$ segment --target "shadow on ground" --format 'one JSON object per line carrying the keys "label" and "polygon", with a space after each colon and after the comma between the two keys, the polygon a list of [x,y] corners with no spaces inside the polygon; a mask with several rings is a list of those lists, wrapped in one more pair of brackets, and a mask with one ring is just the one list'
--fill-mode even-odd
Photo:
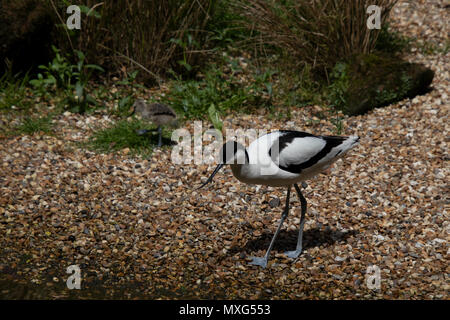
{"label": "shadow on ground", "polygon": [[[333,229],[328,229],[312,228],[314,229],[305,230],[303,234],[303,249],[305,250],[311,248],[322,246],[326,247],[334,244],[335,242],[344,241],[348,238],[360,233],[356,230],[352,230],[344,232]],[[247,252],[266,251],[273,236],[273,233],[265,232],[260,236],[247,242],[247,244],[243,247],[235,246],[231,248],[230,253],[233,254],[240,252]],[[289,250],[295,250],[298,236],[298,230],[289,230],[291,231],[282,230],[278,236],[271,253],[278,252],[282,253]]]}
{"label": "shadow on ground", "polygon": [[[153,129],[143,129],[143,131],[147,131],[141,135],[146,137],[150,144],[156,146],[158,143],[158,134],[157,129]],[[170,139],[163,136],[162,137],[162,145],[165,146],[173,146],[178,144],[174,141]]]}

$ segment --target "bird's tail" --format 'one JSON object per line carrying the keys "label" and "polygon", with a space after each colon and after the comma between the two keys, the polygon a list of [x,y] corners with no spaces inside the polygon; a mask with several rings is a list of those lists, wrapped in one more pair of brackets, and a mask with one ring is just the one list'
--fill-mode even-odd
{"label": "bird's tail", "polygon": [[351,135],[353,136],[343,137],[344,138],[343,142],[339,146],[342,154],[343,154],[359,143],[360,137],[355,135]]}
{"label": "bird's tail", "polygon": [[359,140],[359,136],[353,135],[351,136],[322,136],[327,142],[330,146],[332,148],[337,152],[335,156],[339,156],[340,157],[343,155],[354,146],[358,144]]}
{"label": "bird's tail", "polygon": [[359,143],[360,137],[356,135],[351,135],[353,136],[348,136],[346,141],[349,141],[350,142],[352,146],[358,143]]}

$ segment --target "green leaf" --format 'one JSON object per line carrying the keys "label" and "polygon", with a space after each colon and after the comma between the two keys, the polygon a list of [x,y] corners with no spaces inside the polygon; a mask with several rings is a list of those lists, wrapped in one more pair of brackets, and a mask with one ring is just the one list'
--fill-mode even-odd
{"label": "green leaf", "polygon": [[180,65],[185,67],[187,71],[191,71],[192,67],[192,66],[185,61],[184,60],[180,60],[176,62],[179,64],[180,64]]}
{"label": "green leaf", "polygon": [[139,70],[136,70],[128,74],[128,77],[131,79],[135,79],[137,76],[139,72]]}
{"label": "green leaf", "polygon": [[83,52],[78,50],[76,50],[77,55],[80,62],[83,62],[85,60],[85,56]]}
{"label": "green leaf", "polygon": [[131,96],[127,96],[125,97],[120,100],[118,104],[118,108],[121,110],[125,107],[130,103],[132,97]]}
{"label": "green leaf", "polygon": [[83,85],[78,81],[75,86],[76,94],[78,98],[78,100],[82,100],[83,99],[84,89]]}
{"label": "green leaf", "polygon": [[96,100],[90,95],[86,95],[86,102],[93,105],[97,105],[98,104]]}
{"label": "green leaf", "polygon": [[79,5],[80,9],[81,12],[89,16],[94,16],[96,18],[101,18],[101,14],[94,10],[84,5]]}
{"label": "green leaf", "polygon": [[272,84],[270,83],[266,83],[265,85],[267,89],[267,91],[270,97],[271,96],[272,96],[273,91]]}
{"label": "green leaf", "polygon": [[213,124],[214,128],[220,132],[222,132],[223,124],[222,120],[221,120],[218,112],[216,109],[214,104],[212,103],[209,108],[208,111],[209,116],[211,121]]}
{"label": "green leaf", "polygon": [[85,65],[85,68],[88,69],[93,69],[97,70],[101,72],[102,72],[106,71],[101,67],[97,65],[93,64],[92,64]]}

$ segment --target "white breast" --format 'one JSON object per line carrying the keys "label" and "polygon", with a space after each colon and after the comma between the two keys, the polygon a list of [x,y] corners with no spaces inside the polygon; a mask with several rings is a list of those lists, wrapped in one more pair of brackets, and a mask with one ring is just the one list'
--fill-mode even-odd
{"label": "white breast", "polygon": [[252,142],[247,150],[249,158],[249,165],[231,165],[234,176],[244,183],[251,184],[260,184],[272,186],[281,186],[288,185],[295,182],[298,178],[298,175],[280,169],[269,155],[269,150],[280,135],[280,132],[274,132],[263,136]]}

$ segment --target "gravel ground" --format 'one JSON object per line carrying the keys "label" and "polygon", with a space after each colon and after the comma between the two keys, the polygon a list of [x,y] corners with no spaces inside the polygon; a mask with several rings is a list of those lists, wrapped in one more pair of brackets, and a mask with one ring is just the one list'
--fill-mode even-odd
{"label": "gravel ground", "polygon": [[[310,182],[304,193],[309,205],[304,236],[304,253],[295,261],[286,258],[282,252],[295,247],[300,210],[297,198],[291,200],[292,209],[275,246],[267,270],[248,265],[249,255],[263,255],[280,218],[285,191],[279,188],[247,186],[237,181],[228,168],[216,176],[215,183],[199,191],[192,191],[212,170],[213,166],[191,164],[176,166],[171,161],[171,150],[167,148],[154,152],[150,160],[131,158],[125,149],[121,154],[98,154],[73,148],[68,141],[79,141],[89,135],[91,124],[108,124],[108,117],[65,114],[57,118],[58,133],[56,137],[40,135],[0,138],[0,240],[0,297],[15,298],[194,298],[297,299],[301,298],[378,299],[449,299],[449,185],[448,147],[449,137],[449,54],[422,55],[416,49],[407,58],[412,61],[424,63],[436,72],[432,92],[361,116],[344,118],[344,134],[359,134],[362,139],[360,145],[336,163],[327,175],[320,175]],[[447,39],[449,11],[441,1],[401,1],[393,17],[393,26],[410,35],[441,42]],[[290,128],[320,134],[332,134],[333,125],[325,120],[309,121],[319,111],[317,106],[293,110],[291,121],[267,120],[267,114],[229,117],[225,122],[226,128],[263,129]],[[79,264],[82,272],[82,290],[65,289],[66,269],[71,264]],[[381,289],[369,289],[366,282],[366,270],[373,265],[380,269]],[[193,133],[193,123],[187,123],[187,128]]]}

